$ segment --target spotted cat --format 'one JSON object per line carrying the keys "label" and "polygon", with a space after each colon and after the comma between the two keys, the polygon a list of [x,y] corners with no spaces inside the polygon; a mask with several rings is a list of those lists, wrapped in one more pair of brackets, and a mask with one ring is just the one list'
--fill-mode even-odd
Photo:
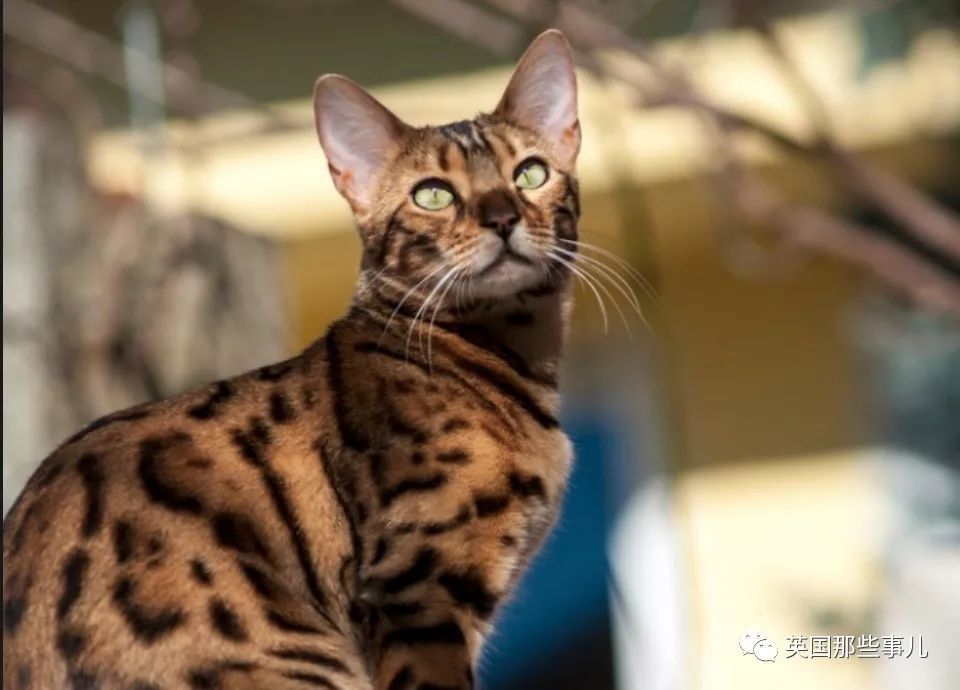
{"label": "spotted cat", "polygon": [[501,601],[508,596],[557,515],[571,464],[571,445],[558,424],[557,370],[570,308],[570,280],[577,239],[578,193],[573,170],[580,143],[575,76],[568,44],[559,31],[548,31],[535,40],[521,59],[495,111],[445,126],[410,127],[350,80],[333,74],[320,78],[315,89],[316,128],[336,187],[353,209],[364,252],[356,293],[348,313],[297,357],[169,399],[118,412],[86,426],[44,461],[4,523],[4,688],[131,690],[213,689],[447,690],[473,688],[473,668]]}

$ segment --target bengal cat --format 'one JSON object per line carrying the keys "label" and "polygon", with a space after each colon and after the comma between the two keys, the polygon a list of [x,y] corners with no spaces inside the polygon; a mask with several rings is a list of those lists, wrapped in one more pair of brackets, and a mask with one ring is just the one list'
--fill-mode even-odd
{"label": "bengal cat", "polygon": [[409,127],[346,77],[327,75],[317,81],[314,98],[317,130],[335,185],[353,209],[364,253],[351,310],[300,356],[169,399],[118,412],[94,422],[65,442],[39,467],[4,524],[4,689],[172,690],[217,688],[431,690],[472,688],[473,666],[500,602],[508,595],[555,519],[571,464],[571,445],[558,424],[557,370],[570,306],[571,259],[577,235],[578,195],[573,169],[580,142],[575,78],[569,46],[560,32],[548,31],[527,48],[494,112],[444,126]]}

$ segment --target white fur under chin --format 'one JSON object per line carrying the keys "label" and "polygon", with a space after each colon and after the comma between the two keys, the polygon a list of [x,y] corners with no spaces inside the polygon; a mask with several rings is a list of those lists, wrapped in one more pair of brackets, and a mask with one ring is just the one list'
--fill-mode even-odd
{"label": "white fur under chin", "polygon": [[545,276],[545,270],[543,266],[524,263],[509,259],[481,275],[474,276],[468,279],[462,294],[472,297],[486,299],[495,299],[509,297],[523,290],[532,288],[543,283]]}

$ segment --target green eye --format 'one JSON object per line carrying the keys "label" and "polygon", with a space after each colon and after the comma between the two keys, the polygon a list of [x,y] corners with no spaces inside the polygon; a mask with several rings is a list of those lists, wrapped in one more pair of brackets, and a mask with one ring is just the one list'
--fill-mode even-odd
{"label": "green eye", "polygon": [[433,211],[438,211],[447,207],[454,201],[454,197],[453,193],[446,184],[439,181],[427,181],[417,186],[414,191],[412,196],[415,204],[423,209]]}
{"label": "green eye", "polygon": [[542,163],[536,160],[532,160],[522,163],[517,169],[514,180],[518,188],[531,190],[539,188],[545,183],[548,177],[548,172],[546,166]]}

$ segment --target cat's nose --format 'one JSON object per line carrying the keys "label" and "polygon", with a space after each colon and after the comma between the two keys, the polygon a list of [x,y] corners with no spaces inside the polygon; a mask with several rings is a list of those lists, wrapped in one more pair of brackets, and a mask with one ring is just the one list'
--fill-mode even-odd
{"label": "cat's nose", "polygon": [[480,225],[497,233],[503,240],[507,241],[520,219],[519,212],[509,194],[500,190],[489,192],[480,199],[478,206]]}

